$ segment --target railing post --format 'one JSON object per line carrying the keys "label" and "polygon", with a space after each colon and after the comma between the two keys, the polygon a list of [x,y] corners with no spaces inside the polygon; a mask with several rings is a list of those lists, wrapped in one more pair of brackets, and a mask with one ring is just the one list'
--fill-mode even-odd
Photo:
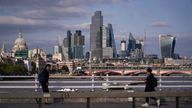
{"label": "railing post", "polygon": [[160,71],[161,71],[160,69],[159,74],[159,91],[162,91],[162,77],[160,76],[162,76]]}
{"label": "railing post", "polygon": [[92,83],[92,87],[91,91],[94,91],[94,87],[95,89],[94,84],[94,75],[93,73],[91,79]]}
{"label": "railing post", "polygon": [[135,108],[135,97],[132,97],[133,101],[132,102],[132,108]]}
{"label": "railing post", "polygon": [[36,72],[35,77],[35,92],[37,92],[37,89],[38,87],[37,83],[38,79],[37,81],[38,77],[38,74]]}
{"label": "railing post", "polygon": [[38,101],[38,108],[42,108],[42,98],[39,98]]}
{"label": "railing post", "polygon": [[106,87],[107,87],[106,91],[109,91],[108,84],[109,86],[109,76],[110,75],[106,74]]}
{"label": "railing post", "polygon": [[176,97],[176,108],[179,108],[179,97]]}
{"label": "railing post", "polygon": [[87,108],[90,108],[90,97],[88,97],[87,100]]}

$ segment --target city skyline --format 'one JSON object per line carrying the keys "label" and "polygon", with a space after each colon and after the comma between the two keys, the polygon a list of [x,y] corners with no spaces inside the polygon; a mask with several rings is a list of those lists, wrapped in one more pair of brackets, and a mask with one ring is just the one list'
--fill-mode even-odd
{"label": "city skyline", "polygon": [[57,42],[57,38],[60,34],[62,38],[66,37],[67,30],[71,30],[72,32],[76,30],[82,30],[82,32],[85,36],[85,45],[86,49],[89,49],[89,39],[90,32],[89,28],[91,20],[91,17],[96,10],[101,10],[103,15],[104,25],[111,23],[113,26],[113,30],[115,38],[117,50],[119,54],[120,45],[120,41],[124,38],[127,42],[129,32],[131,32],[135,38],[144,38],[146,32],[146,39],[144,49],[146,54],[157,54],[160,56],[159,38],[159,34],[169,34],[175,36],[177,41],[175,48],[175,52],[183,56],[192,56],[192,50],[188,47],[191,46],[192,36],[192,0],[179,1],[181,0],[159,0],[161,1],[153,0],[140,1],[138,0],[98,0],[96,1],[92,0],[88,1],[84,0],[59,0],[54,2],[47,0],[40,1],[36,0],[31,1],[25,0],[19,0],[15,1],[9,0],[0,0],[0,7],[2,11],[0,14],[0,48],[4,42],[9,51],[12,49],[14,42],[17,37],[19,31],[22,31],[24,39],[26,40],[29,49],[40,47],[46,50],[47,53],[53,53],[53,47]]}

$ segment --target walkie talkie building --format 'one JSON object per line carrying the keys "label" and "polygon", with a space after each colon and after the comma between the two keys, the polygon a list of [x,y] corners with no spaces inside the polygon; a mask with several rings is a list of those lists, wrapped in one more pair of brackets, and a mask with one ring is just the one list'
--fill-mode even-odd
{"label": "walkie talkie building", "polygon": [[161,52],[161,56],[163,59],[166,58],[174,58],[174,52],[176,41],[176,37],[175,37],[171,35],[159,35],[160,47]]}

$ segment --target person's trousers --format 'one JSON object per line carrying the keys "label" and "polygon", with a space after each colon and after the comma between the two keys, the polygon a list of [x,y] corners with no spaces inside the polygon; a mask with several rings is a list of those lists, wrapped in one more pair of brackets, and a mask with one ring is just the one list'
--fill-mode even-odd
{"label": "person's trousers", "polygon": [[[156,101],[158,99],[155,97],[146,97],[146,102],[149,103],[149,98],[150,98]],[[145,90],[145,92],[154,92],[156,90]]]}
{"label": "person's trousers", "polygon": [[43,81],[44,82],[40,82],[42,87],[43,92],[45,93],[49,92],[49,91],[47,83]]}
{"label": "person's trousers", "polygon": [[[158,99],[155,97],[150,97],[150,98],[156,101]],[[146,98],[146,102],[149,103],[149,97],[147,97]]]}

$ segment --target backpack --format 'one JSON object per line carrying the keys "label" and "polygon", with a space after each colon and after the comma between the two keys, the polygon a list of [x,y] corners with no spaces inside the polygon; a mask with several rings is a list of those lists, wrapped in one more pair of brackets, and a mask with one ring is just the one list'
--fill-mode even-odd
{"label": "backpack", "polygon": [[158,85],[157,78],[154,77],[153,80],[153,87],[157,87]]}
{"label": "backpack", "polygon": [[38,75],[38,78],[39,82],[44,81],[45,81],[45,74],[43,70],[42,73],[41,71]]}

